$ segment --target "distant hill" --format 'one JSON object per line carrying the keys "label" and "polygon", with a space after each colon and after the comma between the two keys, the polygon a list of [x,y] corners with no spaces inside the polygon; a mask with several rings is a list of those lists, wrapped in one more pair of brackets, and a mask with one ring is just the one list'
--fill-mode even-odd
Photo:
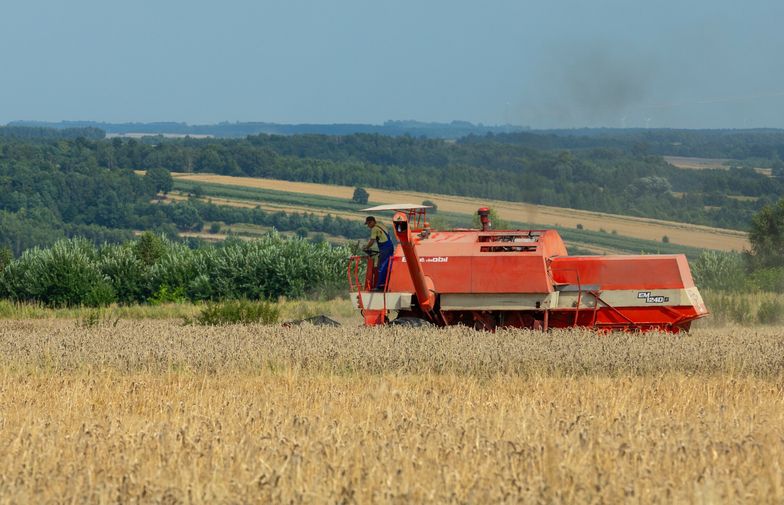
{"label": "distant hill", "polygon": [[12,125],[8,126],[0,126],[0,139],[33,140],[53,140],[62,139],[73,140],[81,137],[83,138],[96,140],[105,138],[105,132],[99,128],[91,127],[72,127],[54,128],[42,126],[21,126]]}
{"label": "distant hill", "polygon": [[482,135],[472,134],[459,141],[465,143],[506,143],[529,148],[546,150],[561,149],[575,150],[580,149],[618,149],[638,155],[652,154],[687,157],[724,158],[734,160],[766,159],[770,162],[784,158],[784,129],[672,129],[662,128],[656,129],[634,128],[621,129],[615,128],[584,128],[572,129],[535,130],[504,133],[493,133]]}
{"label": "distant hill", "polygon": [[455,141],[464,144],[508,144],[540,150],[618,149],[636,156],[649,154],[686,157],[723,158],[729,161],[749,160],[748,166],[784,167],[784,129],[707,129],[585,128],[536,130],[525,126],[476,124],[465,121],[453,121],[448,123],[409,121],[387,121],[381,124],[346,123],[342,124],[285,124],[266,122],[223,122],[215,124],[191,125],[180,122],[126,123],[109,123],[93,121],[67,121],[53,122],[31,121],[12,121],[5,127],[0,126],[0,136],[19,138],[102,138],[104,131],[107,136],[143,137],[141,136],[240,138],[257,135],[278,135],[285,136],[308,135],[345,136],[360,134],[373,134],[394,137],[404,136]]}
{"label": "distant hill", "polygon": [[68,121],[52,122],[30,121],[13,121],[8,123],[8,127],[28,127],[61,129],[94,128],[102,130],[111,136],[137,134],[185,136],[208,136],[224,138],[241,138],[249,135],[266,134],[288,135],[305,134],[344,135],[363,133],[397,136],[407,135],[417,137],[455,139],[469,135],[503,134],[527,131],[527,127],[508,125],[497,125],[489,126],[463,121],[454,121],[447,123],[408,121],[387,121],[381,125],[371,124],[285,124],[261,122],[222,122],[217,124],[197,125],[173,122],[137,123],[108,123],[92,121]]}

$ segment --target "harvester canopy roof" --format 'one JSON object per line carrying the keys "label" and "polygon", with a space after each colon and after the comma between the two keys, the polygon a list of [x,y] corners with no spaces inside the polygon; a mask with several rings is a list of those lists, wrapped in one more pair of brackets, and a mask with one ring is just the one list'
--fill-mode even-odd
{"label": "harvester canopy roof", "polygon": [[404,211],[424,209],[432,208],[432,206],[423,205],[419,204],[402,203],[400,204],[389,204],[376,206],[360,210],[364,211]]}

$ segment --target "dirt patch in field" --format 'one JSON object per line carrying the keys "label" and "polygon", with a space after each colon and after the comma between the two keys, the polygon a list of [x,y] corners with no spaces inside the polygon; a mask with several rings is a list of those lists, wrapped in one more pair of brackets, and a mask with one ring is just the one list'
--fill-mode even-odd
{"label": "dirt patch in field", "polygon": [[[746,232],[676,222],[608,214],[575,209],[551,207],[522,203],[406,191],[394,191],[366,188],[372,202],[385,203],[421,203],[425,198],[435,202],[440,210],[454,213],[473,214],[479,206],[490,205],[505,219],[529,223],[544,227],[556,225],[574,229],[579,223],[587,230],[610,232],[614,230],[620,235],[648,240],[659,241],[666,235],[671,243],[702,248],[739,251],[749,247]],[[297,193],[311,194],[350,199],[353,193],[354,187],[243,177],[236,177],[207,174],[172,174],[175,178],[197,182],[214,183]],[[338,212],[325,212],[338,216]],[[212,199],[216,204],[220,199]],[[309,207],[307,212],[314,212]],[[284,208],[292,211],[292,207]]]}

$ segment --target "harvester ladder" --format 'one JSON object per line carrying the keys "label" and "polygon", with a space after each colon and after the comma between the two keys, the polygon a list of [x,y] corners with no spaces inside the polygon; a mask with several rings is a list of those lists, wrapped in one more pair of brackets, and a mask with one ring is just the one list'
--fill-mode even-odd
{"label": "harvester ladder", "polygon": [[[601,292],[597,289],[583,289],[579,271],[578,269],[559,269],[558,272],[573,272],[576,278],[577,290],[577,300],[574,308],[565,308],[559,310],[574,310],[574,316],[572,326],[577,328],[582,307],[584,293],[590,294],[594,299],[594,303],[591,312],[591,318],[590,327],[597,327],[598,312],[600,307],[600,303],[617,313],[623,318],[629,320],[624,315],[604,301],[601,297]],[[545,320],[545,327],[550,322]],[[545,314],[546,318],[549,314]]]}

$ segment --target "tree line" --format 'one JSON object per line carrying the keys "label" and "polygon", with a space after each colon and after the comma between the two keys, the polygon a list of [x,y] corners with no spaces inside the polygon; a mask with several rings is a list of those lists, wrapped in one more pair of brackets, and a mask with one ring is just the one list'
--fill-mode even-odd
{"label": "tree line", "polygon": [[95,243],[120,242],[131,238],[134,230],[155,230],[173,237],[180,231],[200,231],[206,221],[222,221],[228,224],[243,222],[273,227],[281,231],[303,230],[355,238],[364,234],[359,223],[336,217],[284,212],[269,213],[259,209],[231,209],[197,201],[174,202],[162,205],[157,196],[159,192],[167,190],[166,179],[172,180],[167,170],[159,167],[152,169],[143,177],[126,168],[109,168],[102,166],[94,156],[96,143],[80,138],[75,140],[60,140],[37,141],[0,139],[0,244],[10,248],[16,257],[29,247],[50,245],[61,239],[78,236],[87,238]]}
{"label": "tree line", "polygon": [[660,156],[633,153],[611,148],[596,148],[585,150],[542,150],[486,139],[481,142],[450,143],[441,140],[359,134],[337,137],[315,135],[297,136],[258,135],[239,140],[202,139],[127,141],[118,139],[90,142],[89,153],[101,167],[163,168],[180,172],[202,172],[387,189],[410,190],[507,200],[672,220],[739,229],[744,229],[754,213],[784,192],[784,179],[767,177],[750,168],[736,167],[726,170],[680,170],[666,163]]}
{"label": "tree line", "polygon": [[315,244],[300,238],[284,238],[274,232],[254,241],[231,240],[217,245],[204,245],[196,249],[151,233],[146,233],[137,239],[117,244],[105,244],[98,246],[83,238],[60,240],[49,247],[28,249],[18,258],[14,259],[7,253],[0,253],[0,297],[19,302],[35,302],[55,307],[74,306],[100,306],[116,303],[124,304],[239,299],[276,299],[281,296],[299,298],[308,295],[332,296],[345,290],[345,271],[349,250],[345,247],[333,247],[326,243]]}
{"label": "tree line", "polygon": [[[44,139],[0,138],[0,210],[13,214],[2,218],[12,229],[34,221],[55,239],[80,233],[112,237],[115,230],[194,230],[220,212],[185,202],[168,206],[151,204],[162,187],[156,174],[169,171],[204,172],[389,189],[401,189],[499,199],[681,221],[746,230],[754,213],[784,194],[783,179],[761,175],[750,168],[736,167],[726,170],[683,171],[666,164],[660,156],[613,147],[592,147],[584,149],[537,149],[507,141],[500,135],[463,139],[455,143],[436,139],[357,134],[342,136],[306,135],[290,136],[256,135],[241,139],[142,139],[58,138]],[[362,231],[336,218],[327,220],[302,217],[262,219],[259,215],[242,217],[294,230],[304,228],[331,234],[342,227],[341,235],[354,237]],[[31,238],[12,233],[1,239],[18,253],[31,242]],[[131,169],[147,169],[149,176],[139,177]],[[600,136],[596,142],[610,142]]]}

